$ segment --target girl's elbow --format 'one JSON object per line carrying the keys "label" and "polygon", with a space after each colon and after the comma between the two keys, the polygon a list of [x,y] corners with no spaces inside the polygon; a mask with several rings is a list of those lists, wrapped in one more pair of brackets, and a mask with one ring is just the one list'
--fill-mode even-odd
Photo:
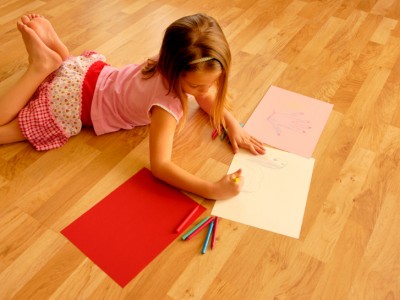
{"label": "girl's elbow", "polygon": [[159,162],[153,162],[153,160],[150,164],[150,168],[153,175],[154,176],[159,179],[162,180],[164,180],[165,168],[165,164],[163,164]]}

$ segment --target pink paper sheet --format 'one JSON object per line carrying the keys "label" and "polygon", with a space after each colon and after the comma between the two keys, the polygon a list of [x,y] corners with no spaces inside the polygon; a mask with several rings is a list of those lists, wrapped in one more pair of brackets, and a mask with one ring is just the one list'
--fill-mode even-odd
{"label": "pink paper sheet", "polygon": [[[62,234],[66,237],[116,282],[123,287],[132,279],[180,234],[174,231],[198,204],[183,193],[154,178],[148,169],[141,170],[76,220],[68,226],[62,230]],[[182,232],[206,210],[201,205],[183,228]]]}
{"label": "pink paper sheet", "polygon": [[333,104],[327,103],[322,101],[273,86],[272,85],[250,117],[244,128],[251,134],[268,145],[308,158],[310,158],[313,152],[324,127],[333,108]]}

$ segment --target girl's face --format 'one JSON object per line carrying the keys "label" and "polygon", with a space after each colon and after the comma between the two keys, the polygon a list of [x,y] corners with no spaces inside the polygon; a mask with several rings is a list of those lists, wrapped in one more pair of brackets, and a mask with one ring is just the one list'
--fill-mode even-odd
{"label": "girl's face", "polygon": [[180,84],[184,92],[191,95],[195,97],[204,96],[219,78],[221,74],[220,69],[215,71],[199,71],[185,72],[180,78]]}

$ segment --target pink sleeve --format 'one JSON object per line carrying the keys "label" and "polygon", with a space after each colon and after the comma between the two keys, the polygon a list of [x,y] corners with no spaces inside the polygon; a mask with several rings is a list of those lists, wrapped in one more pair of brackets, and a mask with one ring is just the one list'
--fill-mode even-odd
{"label": "pink sleeve", "polygon": [[172,97],[166,96],[168,97],[164,97],[161,99],[155,99],[152,104],[149,108],[149,118],[150,116],[150,112],[152,107],[154,106],[158,106],[170,113],[176,120],[177,122],[178,123],[182,117],[183,113],[182,105],[178,97]]}

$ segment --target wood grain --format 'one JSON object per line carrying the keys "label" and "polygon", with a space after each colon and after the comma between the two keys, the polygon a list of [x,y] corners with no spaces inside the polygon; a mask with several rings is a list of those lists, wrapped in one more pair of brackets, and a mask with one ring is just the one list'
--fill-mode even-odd
{"label": "wood grain", "polygon": [[[61,235],[60,231],[141,168],[149,166],[147,127],[96,137],[91,129],[85,129],[60,149],[37,153],[27,142],[0,146],[0,299],[322,299],[400,299],[400,201],[400,3],[394,0],[249,0],[219,1],[175,0],[131,1],[121,0],[43,1],[13,0],[0,3],[0,93],[15,82],[27,66],[26,50],[15,25],[20,15],[33,11],[48,17],[73,54],[92,49],[107,55],[108,62],[116,66],[137,62],[157,53],[165,27],[179,17],[201,11],[214,16],[220,23],[231,46],[233,61],[230,83],[234,113],[240,122],[246,122],[269,86],[274,85],[334,104],[334,108],[313,155],[316,161],[300,238],[294,239],[221,219],[215,249],[201,256],[202,235],[188,243],[176,240],[123,289],[119,286]],[[206,117],[192,101],[186,126],[175,138],[173,160],[184,168],[205,178],[217,180],[226,173],[232,157],[230,145],[217,139],[211,140],[211,127]],[[207,207],[206,215],[210,213],[214,202],[195,196],[191,197]]]}

